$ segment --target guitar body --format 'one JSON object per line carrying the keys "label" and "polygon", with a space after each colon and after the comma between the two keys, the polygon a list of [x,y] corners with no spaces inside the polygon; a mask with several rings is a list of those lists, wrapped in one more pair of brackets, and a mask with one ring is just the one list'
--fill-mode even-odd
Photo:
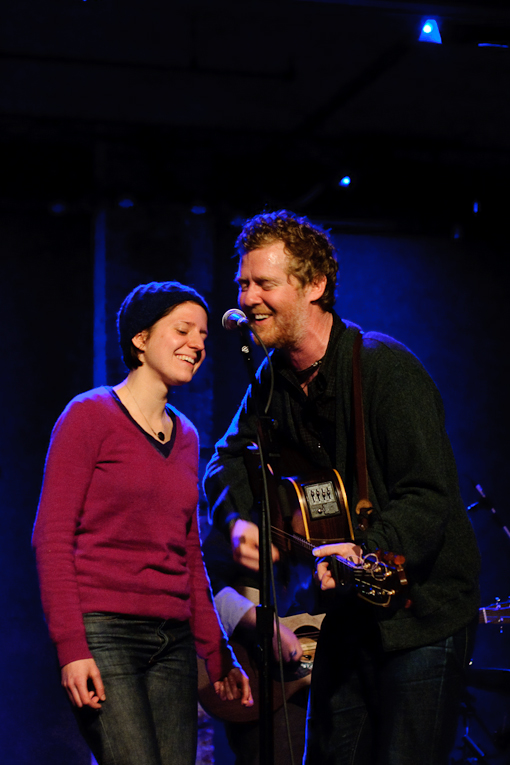
{"label": "guitar body", "polygon": [[[353,541],[354,537],[345,489],[339,473],[333,469],[319,469],[312,467],[300,453],[286,447],[270,457],[268,487],[272,530],[278,530],[283,533],[277,535],[273,542],[282,552],[292,554],[297,552],[290,540],[284,541],[283,535],[303,539],[308,543],[307,547],[336,542]],[[260,461],[256,445],[248,450],[245,460],[251,488],[254,496],[260,500],[262,493],[262,483],[260,473]]]}
{"label": "guitar body", "polygon": [[[254,700],[253,707],[243,707],[238,700],[222,701],[216,694],[207,674],[204,661],[198,658],[198,695],[201,706],[210,716],[225,722],[236,723],[254,722],[259,719],[259,674],[254,651],[249,650],[245,645],[234,641],[229,641],[239,662],[248,676]],[[282,618],[280,622],[296,633],[300,640],[303,650],[303,655],[299,665],[295,671],[287,675],[283,686],[277,679],[273,679],[273,706],[274,712],[283,705],[284,698],[288,699],[301,688],[309,686],[318,635],[323,615],[312,616],[308,614],[299,614]],[[275,661],[275,678],[277,666]]]}
{"label": "guitar body", "polygon": [[[315,546],[328,543],[353,541],[354,537],[344,486],[338,471],[333,470],[309,472],[305,478],[295,475],[288,475],[282,478],[282,483],[278,493],[279,499],[277,517],[272,517],[273,524],[278,528],[285,528],[285,502],[290,509],[290,525],[293,533]],[[282,502],[282,493],[286,496]]]}

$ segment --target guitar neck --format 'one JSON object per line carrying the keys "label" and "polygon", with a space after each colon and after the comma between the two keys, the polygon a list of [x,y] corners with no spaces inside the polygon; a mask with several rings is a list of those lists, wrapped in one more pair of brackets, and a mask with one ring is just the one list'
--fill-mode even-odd
{"label": "guitar neck", "polygon": [[479,609],[479,624],[498,624],[502,625],[510,622],[510,601],[505,602],[507,603],[496,604]]}
{"label": "guitar neck", "polygon": [[[289,546],[295,552],[304,554],[317,560],[312,552],[320,543],[313,543],[301,537],[283,532],[282,530],[275,527],[271,527],[273,537],[273,541],[278,549],[283,552],[289,551]],[[354,571],[360,571],[364,568],[362,564],[357,564],[339,555],[331,555],[336,561],[347,569]]]}

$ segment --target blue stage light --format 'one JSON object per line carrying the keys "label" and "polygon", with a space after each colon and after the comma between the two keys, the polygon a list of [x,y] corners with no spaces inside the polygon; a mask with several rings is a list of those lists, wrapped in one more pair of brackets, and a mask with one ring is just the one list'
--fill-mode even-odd
{"label": "blue stage light", "polygon": [[122,198],[118,203],[119,206],[123,208],[130,208],[134,206],[134,201],[128,198]]}
{"label": "blue stage light", "polygon": [[195,205],[191,208],[191,212],[196,215],[201,215],[206,213],[207,212],[207,208],[205,206],[201,205]]}
{"label": "blue stage light", "polygon": [[422,24],[421,32],[419,37],[419,41],[440,44],[442,43],[442,41],[438,25],[436,20],[432,19],[428,19]]}
{"label": "blue stage light", "polygon": [[348,187],[351,183],[351,178],[348,176],[344,176],[339,182],[339,186],[346,187]]}

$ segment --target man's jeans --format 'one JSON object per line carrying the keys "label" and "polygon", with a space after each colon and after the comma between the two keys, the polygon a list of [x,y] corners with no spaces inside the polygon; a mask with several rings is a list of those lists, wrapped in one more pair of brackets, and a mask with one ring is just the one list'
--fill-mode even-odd
{"label": "man's jeans", "polygon": [[189,624],[170,620],[164,621],[104,613],[94,613],[83,616],[89,647],[98,666],[104,683],[106,699],[100,711],[88,709],[74,709],[81,730],[99,765],[194,765],[196,753],[197,717],[197,667],[195,647]]}
{"label": "man's jeans", "polygon": [[465,681],[465,669],[471,657],[476,624],[461,630],[453,636],[432,645],[408,650],[384,653],[378,645],[371,645],[358,634],[357,638],[345,638],[346,624],[339,621],[322,632],[313,671],[307,725],[305,765],[421,765],[447,765],[456,734],[458,713]]}

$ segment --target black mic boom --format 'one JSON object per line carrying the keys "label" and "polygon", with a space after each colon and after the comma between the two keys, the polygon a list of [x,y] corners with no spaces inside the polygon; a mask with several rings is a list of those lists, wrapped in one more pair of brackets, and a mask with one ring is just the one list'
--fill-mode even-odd
{"label": "black mic boom", "polygon": [[230,309],[225,312],[222,318],[222,325],[225,329],[229,330],[233,330],[239,328],[243,325],[247,325],[249,323],[247,318],[243,311],[236,309]]}

